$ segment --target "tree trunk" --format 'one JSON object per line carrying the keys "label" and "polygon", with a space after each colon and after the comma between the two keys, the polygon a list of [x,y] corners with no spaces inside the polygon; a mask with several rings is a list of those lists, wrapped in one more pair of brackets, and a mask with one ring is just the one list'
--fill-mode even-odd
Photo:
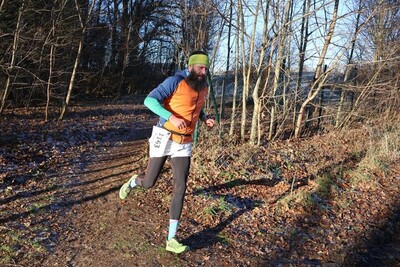
{"label": "tree trunk", "polygon": [[298,105],[298,98],[301,88],[301,86],[305,61],[305,54],[308,42],[309,33],[308,32],[309,19],[310,9],[310,0],[304,0],[303,5],[302,19],[300,35],[299,54],[299,65],[298,70],[299,68],[298,75],[296,85],[295,95],[293,109],[293,124],[295,127],[297,117]]}
{"label": "tree trunk", "polygon": [[275,65],[274,78],[273,89],[272,93],[273,103],[271,108],[270,123],[269,129],[268,140],[271,140],[275,133],[276,125],[276,119],[275,117],[277,112],[279,101],[277,101],[277,94],[278,90],[281,85],[280,83],[281,69],[283,64],[284,54],[286,49],[287,41],[288,30],[292,1],[288,0],[286,3],[285,10],[283,26],[282,33],[278,37],[279,39],[276,64]]}
{"label": "tree trunk", "polygon": [[[319,109],[318,113],[318,117],[317,128],[319,129],[321,125],[322,121],[323,110],[324,98],[324,91],[325,87],[323,85],[320,91],[320,96],[318,108]],[[324,71],[325,73],[327,69],[327,65],[325,65],[324,67]]]}
{"label": "tree trunk", "polygon": [[128,9],[128,0],[122,0],[122,6],[121,29],[121,42],[119,51],[117,69],[116,71],[120,71],[119,75],[117,91],[118,97],[122,97],[125,93],[124,83],[125,77],[125,70],[128,62],[129,52],[129,42],[132,23],[131,22]]}
{"label": "tree trunk", "polygon": [[243,11],[242,2],[241,0],[238,0],[238,26],[240,29],[240,38],[237,36],[241,41],[242,59],[242,75],[243,79],[242,96],[242,104],[241,125],[241,130],[240,132],[241,140],[244,141],[245,135],[246,120],[247,112],[247,105],[246,88],[248,87],[246,77],[245,71],[246,67],[245,46],[244,37],[244,27],[245,29],[244,20],[244,15]]}
{"label": "tree trunk", "polygon": [[63,120],[66,113],[70,101],[77,71],[79,65],[79,61],[82,53],[82,50],[86,32],[88,22],[90,21],[90,18],[94,7],[95,1],[92,1],[88,15],[85,23],[80,13],[79,5],[78,4],[76,0],[75,0],[76,8],[78,13],[78,17],[80,22],[82,32],[81,33],[81,39],[79,43],[77,54],[75,58],[74,64],[69,83],[67,94],[63,103],[62,109],[59,118],[59,120]]}
{"label": "tree trunk", "polygon": [[[116,59],[118,52],[118,36],[117,29],[118,19],[117,21],[118,15],[118,0],[113,0],[113,14],[114,20],[110,20],[110,24],[112,25],[111,38],[110,42],[111,44],[111,52],[109,64],[109,68],[113,73],[116,69]],[[112,18],[111,14],[109,17]]]}
{"label": "tree trunk", "polygon": [[325,79],[327,78],[328,72],[324,74],[325,78],[323,80],[322,73],[322,68],[328,48],[333,35],[337,19],[337,14],[338,10],[339,0],[335,0],[334,9],[332,19],[330,22],[329,30],[324,43],[319,60],[316,70],[315,76],[315,80],[312,85],[309,92],[306,100],[301,105],[296,124],[295,131],[295,138],[299,138],[301,133],[304,113],[307,106],[318,94],[322,87]]}
{"label": "tree trunk", "polygon": [[[256,141],[257,133],[259,128],[260,108],[260,98],[259,94],[261,81],[262,77],[262,68],[264,65],[264,58],[266,53],[268,38],[268,19],[269,1],[267,3],[266,11],[264,17],[264,22],[262,38],[262,47],[260,53],[260,57],[258,66],[256,71],[257,75],[257,78],[255,86],[253,90],[253,94],[252,95],[254,103],[252,118],[250,134],[250,144],[255,145]],[[257,145],[260,144],[258,140]]]}
{"label": "tree trunk", "polygon": [[239,37],[238,39],[240,32],[239,27],[237,27],[236,30],[236,36],[237,36],[235,44],[235,66],[234,89],[232,99],[232,104],[231,119],[229,135],[232,136],[234,133],[236,122],[236,107],[237,95],[238,87],[238,83],[239,55],[240,52],[239,49]]}
{"label": "tree trunk", "polygon": [[2,0],[0,4],[0,11],[1,13],[5,0]]}
{"label": "tree trunk", "polygon": [[[265,79],[261,96],[262,101],[260,101],[260,114],[262,113],[261,106],[261,102],[264,102],[266,98],[269,99],[267,89],[268,85],[271,75],[271,71],[273,59],[273,56],[275,52],[275,47],[277,47],[273,44],[277,41],[277,33],[271,40],[270,48],[269,57],[268,63],[265,70]],[[261,140],[261,132],[259,129],[258,139]]]}
{"label": "tree trunk", "polygon": [[[53,72],[53,63],[54,51],[55,47],[53,43],[50,48],[49,61],[49,75],[47,83],[46,94],[46,99],[45,118],[46,123],[48,120],[49,108],[51,93],[51,84]],[[54,28],[54,25],[53,26]]]}
{"label": "tree trunk", "polygon": [[125,77],[125,72],[128,64],[129,52],[129,44],[131,33],[131,23],[129,23],[128,32],[126,39],[125,46],[123,49],[126,51],[123,54],[124,56],[122,64],[120,76],[119,80],[118,91],[118,96],[121,97],[124,95],[125,95],[126,91],[124,87]]}
{"label": "tree trunk", "polygon": [[232,0],[230,2],[229,26],[228,24],[228,41],[227,48],[228,46],[227,53],[227,61],[225,75],[224,83],[222,89],[221,105],[220,112],[221,113],[220,118],[223,119],[225,115],[225,89],[227,82],[227,77],[229,74],[230,63],[231,41],[232,17],[233,9],[233,5]]}
{"label": "tree trunk", "polygon": [[[353,68],[352,63],[355,46],[356,38],[360,27],[359,22],[360,24],[360,20],[362,5],[362,1],[360,1],[359,4],[356,20],[356,24],[355,31],[353,37],[349,56],[347,64],[347,68],[345,73],[344,82],[346,84],[350,75],[352,68]],[[342,112],[346,93],[342,88],[340,96],[340,100],[337,111],[335,124],[335,128],[338,128],[341,122]]]}
{"label": "tree trunk", "polygon": [[246,67],[246,52],[245,45],[244,30],[245,26],[243,9],[241,0],[238,1],[239,4],[238,11],[241,17],[241,33],[242,51],[243,81],[242,104],[241,132],[241,138],[243,142],[245,138],[246,123],[247,119],[247,103],[249,91],[251,73],[252,71],[252,65],[253,53],[255,45],[255,40],[257,21],[259,9],[260,1],[257,2],[257,6],[255,11],[253,27],[253,30],[249,46],[250,50],[249,57],[249,61]]}
{"label": "tree trunk", "polygon": [[[7,71],[7,78],[6,82],[5,87],[1,101],[0,110],[0,115],[4,111],[6,104],[7,99],[10,91],[11,81],[11,76],[12,74],[10,73],[13,69],[15,65],[17,51],[19,38],[21,24],[21,20],[22,14],[24,10],[25,1],[23,1],[18,13],[18,17],[16,27],[14,34],[10,64]],[[1,2],[1,8],[4,3],[5,2]]]}

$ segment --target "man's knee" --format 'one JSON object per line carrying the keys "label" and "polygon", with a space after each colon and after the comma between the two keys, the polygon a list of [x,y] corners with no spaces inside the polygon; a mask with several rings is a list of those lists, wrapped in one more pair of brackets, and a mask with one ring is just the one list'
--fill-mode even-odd
{"label": "man's knee", "polygon": [[182,197],[185,193],[187,188],[186,182],[184,183],[179,183],[175,184],[173,191],[173,193],[177,195],[182,195]]}
{"label": "man's knee", "polygon": [[149,189],[154,186],[155,182],[155,181],[148,179],[147,180],[145,176],[141,177],[138,177],[137,182],[137,184],[141,187],[145,189]]}

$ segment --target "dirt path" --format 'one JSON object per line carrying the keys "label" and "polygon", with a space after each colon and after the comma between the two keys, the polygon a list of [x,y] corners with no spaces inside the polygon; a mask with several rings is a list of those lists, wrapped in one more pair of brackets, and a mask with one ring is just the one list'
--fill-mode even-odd
{"label": "dirt path", "polygon": [[[265,251],[246,253],[245,248],[234,242],[228,243],[220,233],[238,223],[248,222],[248,225],[241,229],[248,229],[255,220],[249,222],[245,219],[252,210],[257,208],[250,198],[236,197],[235,201],[240,201],[243,206],[231,215],[214,226],[200,224],[184,214],[184,230],[190,232],[183,235],[186,243],[191,245],[193,251],[177,256],[164,251],[164,247],[167,228],[169,197],[172,184],[169,178],[171,174],[168,165],[158,184],[151,190],[131,196],[125,201],[121,201],[118,196],[118,187],[133,173],[143,171],[146,161],[146,140],[120,142],[110,147],[97,147],[95,156],[96,160],[86,165],[82,172],[75,174],[75,182],[70,184],[74,205],[64,219],[69,228],[60,240],[54,255],[44,262],[44,266],[211,266],[322,266],[322,261],[306,259],[290,260],[286,253],[268,263],[265,259]],[[374,245],[368,248],[369,253],[361,257],[359,263],[368,265],[388,262],[388,257],[392,257],[394,262],[399,261],[398,240],[380,241],[385,249]],[[269,181],[255,182],[252,187],[263,186],[263,202],[272,207],[281,196],[280,184]],[[190,188],[188,194],[189,202],[195,202],[196,189]],[[229,186],[219,186],[209,188],[207,192],[222,190],[229,191]],[[302,244],[302,238],[291,237],[292,244]],[[321,218],[325,221],[325,216],[315,214],[311,219]],[[304,230],[310,234],[314,230]],[[259,242],[253,246],[260,248]],[[127,139],[135,139],[135,135]],[[266,205],[262,205],[265,209],[269,209]],[[263,227],[258,223],[256,227]],[[192,203],[186,203],[190,207]]]}
{"label": "dirt path", "polygon": [[400,266],[399,236],[400,162],[375,173],[362,183],[352,186],[348,175],[343,173],[352,173],[365,156],[364,132],[355,132],[345,136],[323,135],[296,142],[277,142],[257,151],[244,146],[237,148],[214,139],[203,144],[195,154],[179,232],[181,239],[193,249],[180,256],[167,253],[164,248],[167,233],[168,211],[172,185],[170,168],[168,162],[156,186],[147,191],[141,191],[122,202],[118,196],[119,187],[132,173],[144,171],[147,160],[147,138],[156,118],[140,105],[128,103],[76,106],[71,110],[66,121],[43,123],[41,111],[14,110],[4,116],[0,123],[3,131],[0,140],[0,266],[105,266],[326,266],[358,265],[363,266]]}
{"label": "dirt path", "polygon": [[[254,266],[259,263],[259,259],[245,256],[243,252],[234,252],[234,248],[213,242],[207,243],[201,234],[192,236],[186,242],[192,244],[192,252],[177,256],[164,251],[165,237],[167,233],[168,211],[171,182],[167,177],[170,173],[166,170],[165,175],[153,189],[148,192],[140,192],[124,201],[120,200],[118,196],[119,187],[132,173],[142,171],[146,160],[146,140],[128,142],[109,148],[99,148],[100,153],[96,155],[96,161],[88,165],[79,173],[75,174],[74,183],[70,184],[67,193],[74,196],[71,200],[73,204],[63,219],[66,223],[66,230],[60,238],[60,242],[51,256],[44,261],[44,266],[232,266],[240,263],[249,266]],[[207,230],[203,228],[203,234],[207,237]]]}
{"label": "dirt path", "polygon": [[[54,255],[46,261],[45,266],[61,265],[74,266],[133,266],[145,265],[153,260],[147,257],[145,252],[143,256],[139,252],[158,248],[156,244],[159,240],[155,239],[152,218],[146,218],[144,212],[138,212],[138,207],[132,199],[122,202],[118,197],[118,189],[135,168],[142,160],[145,141],[132,141],[115,147],[98,149],[101,153],[96,155],[96,161],[86,167],[81,173],[77,174],[77,178],[73,187],[76,195],[80,195],[80,198],[65,217],[69,228],[61,239]],[[138,214],[142,216],[134,216]]]}
{"label": "dirt path", "polygon": [[[3,263],[9,266],[176,266],[211,266],[254,265],[263,259],[236,249],[217,235],[233,221],[243,215],[246,210],[235,213],[226,220],[217,221],[216,225],[203,224],[187,216],[190,210],[184,209],[182,228],[182,238],[194,249],[184,255],[177,256],[166,252],[164,248],[167,231],[169,201],[172,186],[171,175],[168,161],[159,183],[150,190],[131,197],[125,201],[121,201],[118,196],[119,187],[134,172],[143,171],[147,160],[147,139],[156,118],[139,105],[112,104],[112,105],[74,107],[65,121],[44,123],[40,117],[42,111],[33,111],[16,110],[6,116],[3,125],[2,146],[0,164],[3,168],[0,203],[2,207],[0,221],[5,224],[0,230]],[[203,196],[194,196],[192,187],[189,198],[200,198],[203,202]],[[196,202],[201,208],[205,207],[203,203]]]}

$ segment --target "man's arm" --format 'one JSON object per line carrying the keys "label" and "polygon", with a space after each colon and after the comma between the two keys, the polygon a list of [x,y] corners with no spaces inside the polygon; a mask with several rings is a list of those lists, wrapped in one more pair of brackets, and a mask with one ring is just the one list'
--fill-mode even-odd
{"label": "man's arm", "polygon": [[149,108],[152,112],[166,120],[168,120],[172,114],[172,113],[165,109],[157,99],[149,96],[147,96],[144,101],[144,105]]}
{"label": "man's arm", "polygon": [[206,113],[205,113],[203,109],[200,112],[200,113],[199,117],[202,122],[204,122],[209,129],[213,128],[215,124],[215,120],[211,118],[208,117]]}
{"label": "man's arm", "polygon": [[148,96],[144,101],[145,106],[146,106],[153,112],[157,115],[163,118],[167,121],[167,120],[171,121],[172,124],[179,129],[182,129],[186,127],[186,124],[184,120],[175,116],[170,112],[163,107],[157,99]]}
{"label": "man's arm", "polygon": [[200,120],[203,121],[208,118],[207,117],[207,116],[205,112],[204,113],[204,109],[201,109],[199,116]]}
{"label": "man's arm", "polygon": [[186,127],[186,124],[184,120],[173,115],[170,111],[166,110],[162,104],[164,100],[174,93],[179,83],[184,77],[176,75],[167,78],[164,82],[150,92],[150,93],[146,98],[144,102],[145,106],[149,108],[154,113],[167,121],[168,119],[177,129],[182,129]]}
{"label": "man's arm", "polygon": [[175,75],[176,76],[171,76],[167,78],[158,86],[151,91],[144,101],[144,105],[157,115],[166,120],[168,120],[172,113],[165,109],[162,104],[164,101],[166,99],[173,94],[177,87],[179,83],[183,78],[183,77]]}

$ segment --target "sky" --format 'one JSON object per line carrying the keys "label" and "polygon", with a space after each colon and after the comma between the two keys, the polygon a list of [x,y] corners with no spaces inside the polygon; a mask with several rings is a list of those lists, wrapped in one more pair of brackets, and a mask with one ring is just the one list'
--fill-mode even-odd
{"label": "sky", "polygon": [[[313,69],[316,65],[318,61],[320,52],[324,42],[324,36],[326,32],[333,9],[333,1],[325,1],[325,6],[321,6],[322,0],[317,7],[319,11],[311,18],[317,17],[319,22],[315,24],[315,20],[311,19],[310,24],[313,32],[309,39],[308,50],[307,54],[309,58],[306,63],[309,69]],[[338,58],[343,52],[343,47],[349,46],[351,36],[354,31],[351,29],[354,27],[351,18],[355,16],[354,14],[350,15],[347,6],[340,1],[339,8],[339,18],[334,33],[334,37],[328,51],[326,64],[333,64],[332,62]],[[226,70],[227,54],[227,38],[221,41],[221,42],[214,65],[214,72],[223,72]],[[254,15],[247,9],[245,16],[246,34],[251,36],[253,29]],[[301,21],[301,14],[294,13],[295,22],[293,25],[293,35],[298,35],[300,30],[299,24]],[[235,60],[235,39],[236,31],[232,30],[232,36],[231,41],[232,49],[230,62],[232,67]],[[256,37],[260,40],[263,27],[262,16],[259,14]],[[298,51],[296,47],[293,46],[290,52],[294,55],[297,55]],[[250,1],[249,6],[254,8],[254,1]],[[298,5],[302,3],[302,1],[295,1],[293,2]],[[328,14],[328,19],[326,24],[325,14]],[[250,50],[248,44],[246,44],[246,51]],[[296,38],[292,38],[292,42],[296,42]],[[293,60],[297,60],[298,56],[294,56]],[[273,22],[270,18],[269,25]],[[293,64],[294,67],[298,64]]]}

